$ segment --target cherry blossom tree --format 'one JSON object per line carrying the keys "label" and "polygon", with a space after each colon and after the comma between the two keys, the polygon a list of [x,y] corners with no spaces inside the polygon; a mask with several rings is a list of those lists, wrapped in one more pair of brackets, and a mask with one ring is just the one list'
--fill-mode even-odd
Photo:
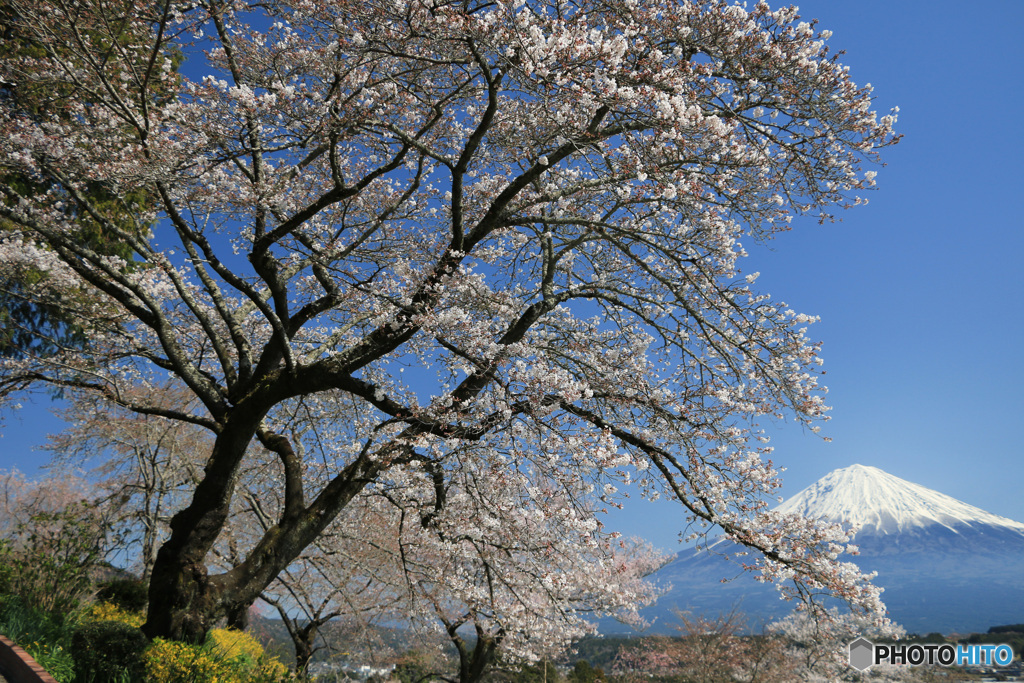
{"label": "cherry blossom tree", "polygon": [[[148,584],[159,546],[166,539],[171,515],[186,505],[193,486],[201,477],[204,453],[208,453],[212,439],[208,431],[197,426],[151,414],[130,411],[90,393],[69,396],[69,406],[59,414],[69,425],[64,431],[48,436],[47,447],[54,455],[49,466],[51,470],[72,465],[90,469],[95,498],[104,506],[118,533],[122,561],[137,570],[143,582]],[[180,386],[166,385],[155,389],[144,390],[150,403],[168,409],[182,409],[191,395]],[[131,387],[126,391],[137,392],[139,388]]]}
{"label": "cherry blossom tree", "polygon": [[65,471],[42,478],[30,479],[17,470],[0,472],[0,592],[14,594],[30,607],[62,617],[75,608],[92,590],[96,571],[102,563],[110,543],[108,522],[103,513],[91,500],[93,493],[92,486],[75,472]]}
{"label": "cherry blossom tree", "polygon": [[[813,318],[771,300],[740,267],[744,239],[768,239],[801,213],[829,221],[835,208],[858,204],[875,177],[863,165],[894,140],[893,115],[875,116],[869,88],[857,86],[826,44],[830,36],[788,9],[676,0],[304,1],[235,2],[8,0],[15,28],[35,46],[30,54],[5,54],[0,63],[0,171],[39,180],[34,191],[2,186],[0,268],[39,272],[32,291],[78,322],[90,344],[0,360],[0,393],[11,398],[40,384],[92,392],[127,409],[204,428],[213,439],[189,503],[175,515],[153,567],[146,634],[196,641],[222,616],[240,613],[358,497],[420,472],[444,491],[451,477],[499,477],[503,471],[610,498],[621,480],[634,479],[649,496],[670,495],[681,503],[680,525],[718,526],[760,556],[750,567],[767,580],[787,580],[797,594],[826,590],[875,611],[879,596],[855,567],[836,560],[849,538],[846,530],[769,512],[766,501],[780,486],[759,421],[787,415],[814,428],[826,411],[818,381],[818,345],[806,335]],[[210,573],[210,555],[230,517],[240,474],[258,444],[276,455],[281,505],[231,570]],[[301,449],[286,426],[299,414],[332,413],[338,404],[349,416],[326,437],[305,429]],[[62,114],[29,114],[11,104],[25,88],[61,92]],[[173,410],[146,396],[170,375],[188,387],[194,408]],[[98,251],[78,237],[83,220],[100,228],[131,254]],[[428,506],[468,505],[492,484],[421,502]],[[303,458],[316,458],[329,477],[306,481]],[[98,182],[115,201],[96,201],[90,190]],[[154,202],[130,203],[134,191]]]}
{"label": "cherry blossom tree", "polygon": [[[668,559],[642,541],[627,541],[601,527],[589,485],[576,478],[560,477],[544,462],[533,463],[528,450],[517,461],[482,457],[469,446],[445,458],[442,472],[431,459],[393,470],[355,497],[341,514],[260,596],[279,611],[296,646],[297,670],[306,669],[320,627],[339,616],[351,624],[403,623],[412,633],[445,634],[459,655],[458,681],[469,683],[479,680],[498,657],[511,666],[561,654],[573,640],[594,632],[597,618],[611,616],[639,625],[638,610],[652,602],[659,591],[645,579]],[[251,458],[256,467],[241,474],[240,504],[214,550],[226,571],[245,559],[239,552],[272,527],[276,518],[267,512],[284,505],[271,473],[278,463],[265,455]],[[314,458],[305,457],[304,482],[318,482],[330,476],[313,465]],[[321,417],[318,430],[321,439],[342,416]],[[291,432],[294,444],[306,443],[298,431]],[[517,471],[515,463],[532,466],[531,472]],[[296,428],[310,423],[294,420]]]}
{"label": "cherry blossom tree", "polygon": [[[372,576],[386,587],[393,611],[410,618],[414,627],[441,631],[452,641],[459,658],[458,680],[463,683],[477,682],[497,659],[513,667],[562,654],[574,640],[596,632],[596,619],[610,615],[637,626],[642,623],[637,610],[652,603],[659,591],[645,579],[668,559],[642,541],[628,541],[601,528],[596,511],[587,507],[582,493],[567,486],[568,479],[518,471],[512,463],[479,458],[470,450],[447,462],[445,477],[427,467],[393,471],[390,479],[344,513],[360,525],[334,541],[333,548],[371,546],[368,551],[390,553],[390,562],[374,564]],[[384,534],[366,534],[367,524],[386,530]],[[347,550],[346,557],[358,556],[359,551]]]}
{"label": "cherry blossom tree", "polygon": [[652,675],[688,681],[692,683],[787,683],[796,679],[797,673],[788,639],[776,633],[749,634],[745,617],[735,607],[728,612],[714,617],[677,611],[676,637],[662,636],[645,638],[618,654],[616,668],[629,680],[648,678]]}
{"label": "cherry blossom tree", "polygon": [[923,668],[890,665],[886,663],[872,667],[868,672],[861,674],[849,666],[849,643],[862,636],[873,641],[899,639],[906,634],[902,627],[888,619],[879,620],[833,608],[827,608],[825,615],[817,615],[808,610],[799,610],[768,626],[769,631],[783,636],[791,642],[790,657],[796,665],[793,678],[810,682],[846,680],[921,680],[926,673]]}
{"label": "cherry blossom tree", "polygon": [[94,488],[78,471],[66,470],[53,476],[33,479],[28,477],[21,471],[15,469],[0,471],[0,537],[9,537],[16,533],[17,526],[28,526],[32,517],[41,514],[51,515],[60,513],[70,506],[89,502],[95,493]]}

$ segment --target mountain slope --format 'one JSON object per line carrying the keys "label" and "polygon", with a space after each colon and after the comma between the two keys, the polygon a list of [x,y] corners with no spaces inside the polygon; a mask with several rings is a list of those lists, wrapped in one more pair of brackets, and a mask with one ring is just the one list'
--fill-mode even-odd
{"label": "mountain slope", "polygon": [[[777,510],[860,527],[853,541],[860,547],[860,556],[843,558],[857,563],[864,571],[878,571],[875,583],[886,589],[883,597],[892,618],[912,632],[982,631],[995,624],[1024,622],[1024,525],[871,467],[855,465],[834,471],[780,505]],[[685,550],[655,576],[662,584],[672,584],[672,590],[645,614],[656,621],[655,630],[667,630],[673,621],[672,608],[708,614],[726,611],[736,604],[756,621],[776,619],[792,609],[792,605],[780,600],[774,588],[758,583],[718,554]],[[729,542],[721,539],[710,548],[724,550]],[[618,630],[606,623],[602,630]]]}
{"label": "mountain slope", "polygon": [[911,542],[922,550],[937,550],[935,543],[942,542],[946,551],[990,552],[994,549],[989,542],[1005,543],[1010,547],[1024,547],[1024,524],[983,510],[926,487],[901,479],[874,467],[854,465],[832,472],[777,507],[779,512],[793,512],[812,518],[859,527],[856,540],[865,554],[883,553],[906,548]]}

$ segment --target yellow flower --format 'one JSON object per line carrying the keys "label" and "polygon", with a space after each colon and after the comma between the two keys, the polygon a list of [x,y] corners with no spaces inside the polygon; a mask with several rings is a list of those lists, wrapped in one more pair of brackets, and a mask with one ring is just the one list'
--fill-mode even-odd
{"label": "yellow flower", "polygon": [[96,603],[86,613],[85,618],[89,621],[114,621],[124,623],[137,628],[142,626],[144,619],[143,613],[130,612],[122,609],[111,603]]}
{"label": "yellow flower", "polygon": [[206,645],[198,646],[155,639],[144,655],[147,669],[148,679],[154,683],[267,683],[279,681],[287,674],[287,667],[275,658],[266,656],[261,645],[250,636],[241,632],[216,629],[210,633]]}

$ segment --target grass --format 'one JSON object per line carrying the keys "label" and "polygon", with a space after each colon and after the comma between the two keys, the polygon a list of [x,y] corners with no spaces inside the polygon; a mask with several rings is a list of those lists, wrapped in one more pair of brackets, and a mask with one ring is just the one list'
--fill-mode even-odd
{"label": "grass", "polygon": [[0,597],[0,632],[20,646],[60,683],[73,683],[75,676],[74,660],[71,654],[71,640],[73,631],[79,620],[74,613],[61,619],[27,607],[19,600],[10,596]]}

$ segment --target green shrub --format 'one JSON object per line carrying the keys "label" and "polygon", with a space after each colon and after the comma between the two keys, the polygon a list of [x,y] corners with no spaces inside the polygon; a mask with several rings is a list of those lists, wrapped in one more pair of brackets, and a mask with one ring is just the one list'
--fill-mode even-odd
{"label": "green shrub", "polygon": [[87,503],[72,503],[59,512],[39,512],[32,515],[27,523],[18,524],[8,542],[0,544],[0,563],[5,569],[0,576],[5,592],[18,596],[26,605],[59,618],[73,612],[92,590],[90,572],[102,558],[106,528],[95,508]]}
{"label": "green shrub", "polygon": [[72,640],[74,650],[75,670],[78,681],[93,683],[111,683],[122,680],[140,680],[144,671],[142,655],[149,642],[138,628],[121,622],[108,620],[87,623],[79,627],[74,633]]}
{"label": "green shrub", "polygon": [[51,614],[31,606],[17,596],[4,596],[0,601],[0,632],[16,643],[28,650],[27,644],[42,643],[58,645],[66,649],[70,647],[73,630],[76,624],[77,615],[73,614],[57,615]]}
{"label": "green shrub", "polygon": [[130,612],[143,612],[148,604],[148,593],[146,585],[139,579],[133,578],[124,578],[107,581],[100,585],[97,595],[97,601],[111,603],[123,610]]}

